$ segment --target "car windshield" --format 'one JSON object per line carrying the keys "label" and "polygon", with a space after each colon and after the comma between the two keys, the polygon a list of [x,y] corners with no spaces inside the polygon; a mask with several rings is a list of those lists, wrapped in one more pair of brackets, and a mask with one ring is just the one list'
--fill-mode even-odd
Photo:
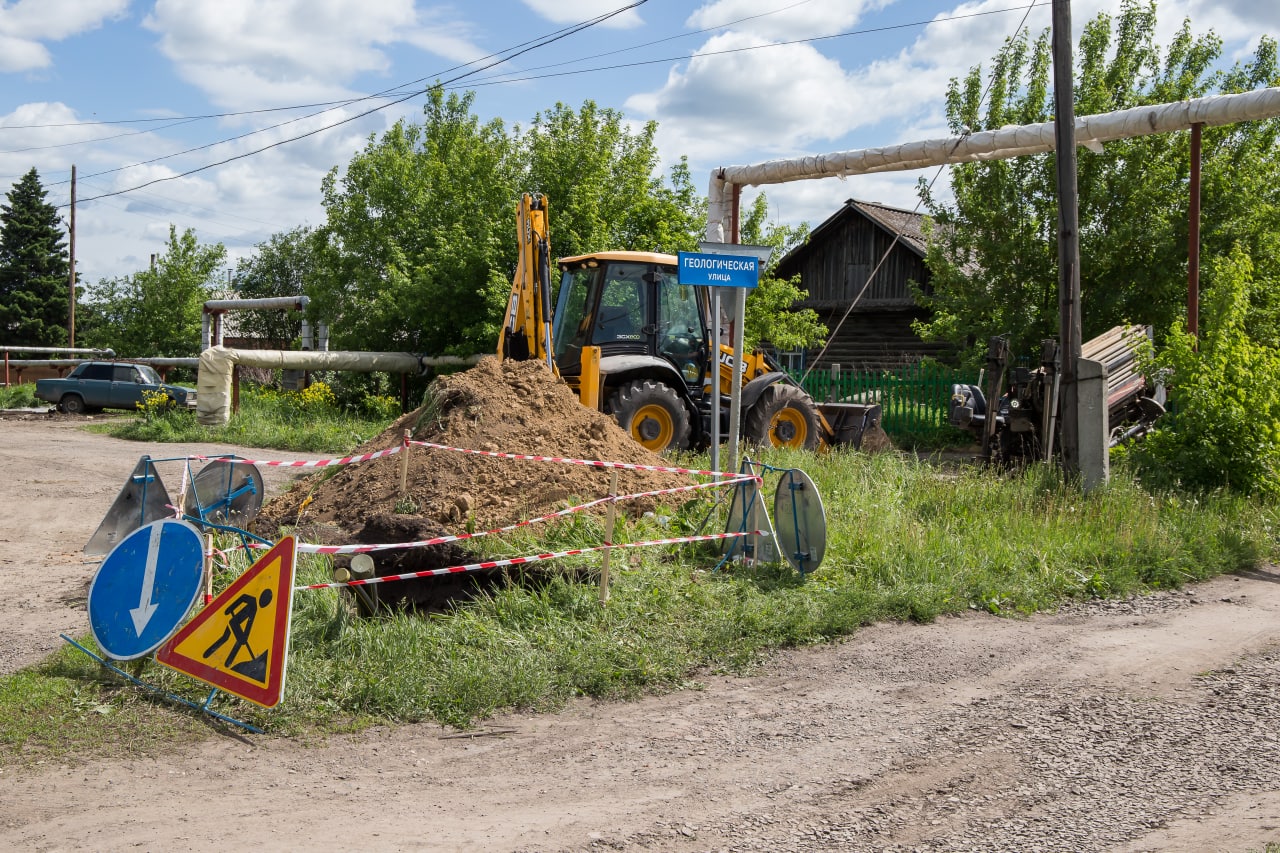
{"label": "car windshield", "polygon": [[137,365],[137,368],[141,375],[142,381],[148,384],[161,384],[161,380],[159,376],[153,368],[147,365]]}

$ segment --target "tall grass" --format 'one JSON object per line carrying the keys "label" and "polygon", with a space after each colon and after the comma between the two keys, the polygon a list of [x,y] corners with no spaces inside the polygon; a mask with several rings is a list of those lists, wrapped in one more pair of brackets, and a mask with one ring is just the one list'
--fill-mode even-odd
{"label": "tall grass", "polygon": [[198,423],[192,410],[141,410],[138,418],[112,421],[93,428],[119,438],[161,442],[184,442],[207,441],[304,452],[329,453],[345,452],[378,434],[399,414],[398,402],[392,398],[367,396],[355,405],[340,405],[325,383],[316,383],[299,392],[278,391],[265,387],[246,384],[241,391],[239,412],[233,414],[225,426],[206,426]]}
{"label": "tall grass", "polygon": [[28,382],[0,388],[0,409],[14,409],[40,407],[50,405],[35,398],[35,384]]}
{"label": "tall grass", "polygon": [[[680,688],[705,671],[746,673],[771,649],[834,640],[879,620],[931,621],[939,615],[977,609],[1012,616],[1052,607],[1062,600],[1123,595],[1185,584],[1276,557],[1277,506],[1226,494],[1193,499],[1173,493],[1152,495],[1121,470],[1108,487],[1086,496],[1043,465],[1010,476],[974,469],[950,470],[913,459],[839,452],[818,456],[778,451],[765,457],[774,466],[803,468],[815,478],[825,502],[829,525],[826,558],[817,570],[803,578],[784,565],[719,567],[716,549],[700,545],[614,553],[611,600],[602,607],[597,598],[599,555],[572,558],[536,574],[513,574],[513,582],[439,614],[388,613],[375,618],[357,618],[347,596],[334,590],[296,592],[287,693],[281,708],[269,712],[237,702],[223,708],[280,734],[332,730],[378,722],[432,721],[463,727],[503,709],[549,710],[576,696],[615,698]],[[8,697],[82,695],[94,666],[64,654],[42,668],[10,677],[52,683],[0,691],[0,723],[15,730],[50,710],[37,701],[15,712]],[[577,516],[557,527],[526,530],[502,541],[483,540],[488,555],[520,555],[603,541],[600,518]],[[701,498],[622,525],[618,541],[637,541],[694,531],[711,507]],[[145,677],[201,701],[205,688],[152,664]],[[331,568],[324,558],[300,557],[301,582],[326,580]],[[116,687],[97,686],[89,704],[116,701]],[[121,713],[94,726],[138,725],[138,716]],[[241,560],[221,583],[248,564]],[[770,496],[775,474],[765,474]]]}

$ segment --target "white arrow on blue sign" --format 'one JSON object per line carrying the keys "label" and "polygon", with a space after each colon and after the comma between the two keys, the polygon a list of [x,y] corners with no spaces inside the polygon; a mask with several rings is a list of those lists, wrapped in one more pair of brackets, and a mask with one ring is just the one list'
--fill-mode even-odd
{"label": "white arrow on blue sign", "polygon": [[93,636],[105,655],[116,660],[132,660],[151,653],[174,633],[196,600],[202,585],[204,565],[202,536],[192,523],[175,519],[163,519],[139,528],[116,545],[101,564],[90,586],[87,607]]}

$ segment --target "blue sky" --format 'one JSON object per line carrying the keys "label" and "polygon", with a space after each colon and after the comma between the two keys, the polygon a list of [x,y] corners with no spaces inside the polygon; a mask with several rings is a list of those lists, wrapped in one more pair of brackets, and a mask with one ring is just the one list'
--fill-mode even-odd
{"label": "blue sky", "polygon": [[[231,264],[274,233],[321,222],[320,180],[396,119],[421,115],[421,96],[300,140],[182,177],[182,173],[332,124],[377,104],[280,109],[342,101],[466,72],[456,67],[624,7],[626,0],[474,0],[468,3],[403,0],[0,0],[0,192],[34,165],[56,204],[68,201],[71,164],[78,170],[77,259],[86,283],[139,270],[163,247],[171,224],[228,247]],[[1047,0],[1027,11],[1028,0],[648,0],[613,17],[455,84],[474,91],[479,115],[526,126],[534,114],[560,101],[575,107],[588,97],[637,121],[658,120],[660,152],[669,164],[686,154],[700,187],[713,167],[946,136],[943,101],[947,80],[988,59],[1024,18],[1035,33],[1049,26]],[[775,220],[817,224],[851,196],[912,208],[917,172],[803,182],[766,188]],[[1198,33],[1211,28],[1223,38],[1228,60],[1248,54],[1261,34],[1280,35],[1280,6],[1273,0],[1159,0],[1162,44],[1187,15]],[[1118,13],[1121,0],[1073,0],[1075,28],[1099,12]],[[95,201],[88,199],[158,179],[162,182]]]}

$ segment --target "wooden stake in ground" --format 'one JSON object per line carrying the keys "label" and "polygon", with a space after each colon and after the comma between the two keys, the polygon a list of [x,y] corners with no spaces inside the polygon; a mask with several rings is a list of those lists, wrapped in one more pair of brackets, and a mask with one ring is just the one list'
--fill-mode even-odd
{"label": "wooden stake in ground", "polygon": [[[599,598],[601,605],[606,604],[609,598],[609,577],[611,550],[603,550]],[[616,502],[611,502],[608,506],[606,514],[604,544],[611,546],[616,517]],[[618,469],[612,469],[610,492],[610,497],[616,497],[618,492]]]}
{"label": "wooden stake in ground", "polygon": [[206,606],[213,600],[213,558],[214,550],[212,534],[205,534],[204,568],[205,574],[205,591],[204,602]]}
{"label": "wooden stake in ground", "polygon": [[410,441],[411,431],[406,428],[403,435],[403,443],[401,453],[399,496],[402,500],[407,494],[407,478],[409,459],[409,455],[411,447]]}

